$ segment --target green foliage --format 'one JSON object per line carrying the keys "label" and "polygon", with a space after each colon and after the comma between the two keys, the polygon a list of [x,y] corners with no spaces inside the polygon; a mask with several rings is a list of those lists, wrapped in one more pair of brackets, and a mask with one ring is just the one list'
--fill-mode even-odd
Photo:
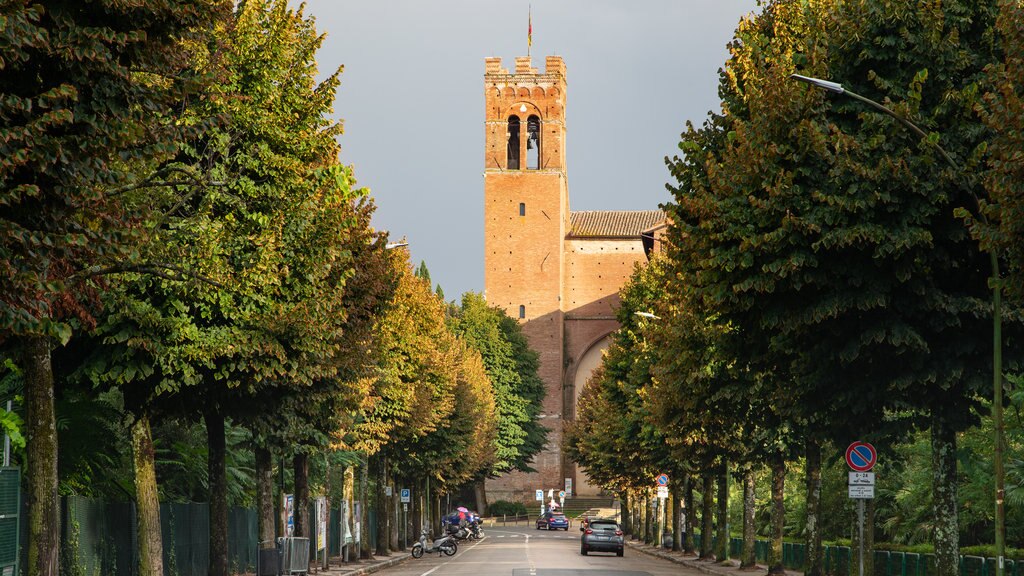
{"label": "green foliage", "polygon": [[486,515],[492,517],[506,515],[518,516],[528,514],[526,506],[520,502],[511,502],[503,500],[498,500],[489,504]]}
{"label": "green foliage", "polygon": [[86,576],[84,568],[80,562],[80,524],[72,518],[67,529],[67,534],[66,538],[62,539],[60,550],[60,563],[59,572],[60,576]]}
{"label": "green foliage", "polygon": [[545,392],[545,388],[537,373],[538,363],[537,354],[529,349],[518,323],[498,307],[488,305],[481,295],[467,292],[462,298],[461,306],[451,308],[449,322],[454,332],[463,338],[467,344],[480,354],[495,397],[497,425],[497,445],[494,465],[489,474],[499,474],[512,470],[531,471],[529,464],[534,455],[542,449],[547,431],[540,425],[538,417]]}

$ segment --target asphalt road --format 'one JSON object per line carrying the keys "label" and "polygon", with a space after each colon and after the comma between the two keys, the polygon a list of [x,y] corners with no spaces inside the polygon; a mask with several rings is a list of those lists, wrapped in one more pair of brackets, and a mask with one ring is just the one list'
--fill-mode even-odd
{"label": "asphalt road", "polygon": [[421,559],[411,559],[397,566],[378,572],[380,576],[696,576],[702,573],[684,566],[637,552],[627,546],[624,557],[619,557],[614,553],[592,552],[587,556],[580,555],[580,532],[574,527],[567,531],[540,531],[526,527],[485,527],[485,538],[475,542],[460,542],[457,554],[451,557],[426,554]]}

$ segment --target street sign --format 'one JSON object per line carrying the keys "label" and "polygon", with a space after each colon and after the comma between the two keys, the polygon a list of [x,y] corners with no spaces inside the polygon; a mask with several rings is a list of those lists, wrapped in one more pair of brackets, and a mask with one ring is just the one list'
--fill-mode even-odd
{"label": "street sign", "polygon": [[848,473],[849,475],[849,480],[848,484],[852,486],[856,485],[871,486],[875,485],[875,474],[872,472],[854,472],[852,471]]}
{"label": "street sign", "polygon": [[848,485],[848,496],[852,499],[874,499],[874,485]]}
{"label": "street sign", "polygon": [[657,486],[657,497],[660,499],[664,499],[668,498],[669,492],[667,486]]}
{"label": "street sign", "polygon": [[407,488],[402,488],[400,494],[400,501],[405,504],[409,503],[411,500],[411,490]]}
{"label": "street sign", "polygon": [[564,490],[559,492],[559,498],[564,500],[565,496],[566,498],[566,493]]}
{"label": "street sign", "polygon": [[877,460],[877,453],[872,445],[868,443],[858,441],[852,443],[847,449],[845,454],[847,463],[851,469],[857,472],[866,472],[872,469]]}
{"label": "street sign", "polygon": [[535,495],[535,499],[538,501],[542,501],[542,503],[544,499],[544,495],[543,490],[537,489]]}
{"label": "street sign", "polygon": [[657,475],[656,481],[659,487],[660,486],[667,486],[669,481],[669,477],[665,474],[663,473],[658,476]]}

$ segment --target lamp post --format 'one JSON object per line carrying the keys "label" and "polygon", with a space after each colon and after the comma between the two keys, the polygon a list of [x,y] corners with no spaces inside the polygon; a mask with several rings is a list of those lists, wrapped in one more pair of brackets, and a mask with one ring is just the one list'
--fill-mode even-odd
{"label": "lamp post", "polygon": [[660,317],[652,313],[648,312],[636,311],[634,315],[650,319],[658,320],[662,319]]}
{"label": "lamp post", "polygon": [[[986,250],[989,254],[992,272],[991,278],[993,311],[993,422],[995,430],[995,543],[997,559],[996,576],[1004,576],[1005,532],[1004,481],[1005,476],[1003,458],[1005,447],[1003,416],[1003,409],[1001,315],[1001,277],[997,254],[993,246]],[[926,133],[913,123],[882,104],[846,89],[843,84],[791,73],[790,78],[836,94],[844,95],[867,104],[895,119],[934,147],[954,170],[962,174],[963,170],[938,143],[928,141]],[[979,205],[978,217],[987,224],[987,220]]]}

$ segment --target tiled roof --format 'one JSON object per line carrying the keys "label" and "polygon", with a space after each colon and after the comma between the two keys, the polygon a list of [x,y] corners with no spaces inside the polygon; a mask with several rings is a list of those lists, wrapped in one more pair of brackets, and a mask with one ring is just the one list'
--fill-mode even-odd
{"label": "tiled roof", "polygon": [[569,237],[639,237],[641,233],[654,227],[666,220],[666,215],[661,210],[650,210],[646,211],[587,211],[571,212],[571,229],[569,233]]}

